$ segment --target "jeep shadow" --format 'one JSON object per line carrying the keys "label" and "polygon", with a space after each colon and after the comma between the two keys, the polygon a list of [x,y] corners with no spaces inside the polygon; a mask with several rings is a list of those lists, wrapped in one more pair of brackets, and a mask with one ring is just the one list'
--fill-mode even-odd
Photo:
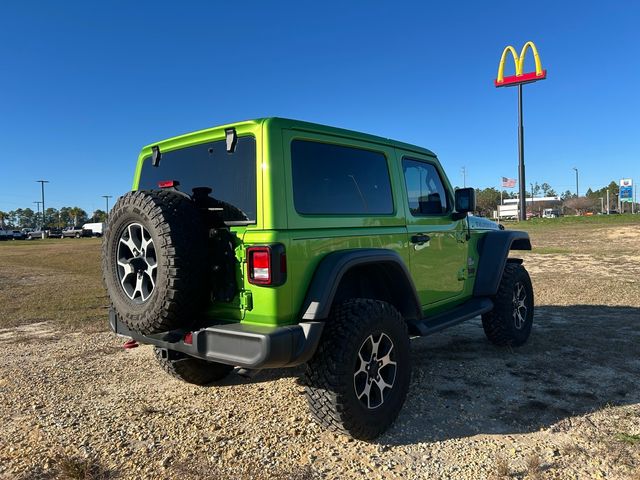
{"label": "jeep shadow", "polygon": [[640,308],[593,305],[537,307],[534,328],[529,343],[516,349],[494,347],[486,341],[479,319],[461,325],[441,334],[415,340],[412,345],[413,377],[409,396],[395,425],[379,441],[388,444],[404,444],[438,441],[482,434],[528,433],[548,427],[565,418],[588,413],[608,405],[626,405],[640,402],[640,361],[638,357],[640,334],[637,323],[640,318]]}

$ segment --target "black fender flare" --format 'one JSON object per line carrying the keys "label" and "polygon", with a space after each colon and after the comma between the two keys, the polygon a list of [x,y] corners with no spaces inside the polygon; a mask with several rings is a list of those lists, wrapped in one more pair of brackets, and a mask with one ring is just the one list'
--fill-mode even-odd
{"label": "black fender flare", "polygon": [[302,305],[301,316],[304,321],[314,321],[323,320],[329,317],[334,298],[341,281],[345,274],[354,267],[373,264],[382,264],[394,277],[397,282],[393,284],[401,292],[402,304],[399,309],[404,318],[409,322],[419,320],[422,316],[421,305],[411,276],[403,260],[397,252],[386,249],[353,249],[333,252],[328,254],[322,259],[315,272]]}
{"label": "black fender flare", "polygon": [[503,230],[489,231],[484,237],[479,240],[478,249],[480,256],[474,287],[473,295],[477,297],[490,296],[494,296],[497,292],[508,257],[510,250],[532,250],[530,239],[528,233],[520,231]]}

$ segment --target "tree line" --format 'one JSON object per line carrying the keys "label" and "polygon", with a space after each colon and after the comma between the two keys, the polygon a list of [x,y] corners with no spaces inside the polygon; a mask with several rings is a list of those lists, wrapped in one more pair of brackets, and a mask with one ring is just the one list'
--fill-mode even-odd
{"label": "tree line", "polygon": [[[62,228],[66,226],[79,226],[85,223],[92,222],[106,222],[107,214],[104,210],[97,209],[90,217],[83,208],[77,207],[47,208],[44,213],[44,228]],[[42,212],[35,212],[30,208],[18,209],[6,212],[0,210],[0,226],[7,228],[38,228],[43,225],[43,217]]]}
{"label": "tree line", "polygon": [[[608,185],[596,190],[589,188],[584,196],[577,197],[575,193],[568,190],[559,194],[547,183],[534,183],[526,192],[526,197],[559,197],[562,202],[561,206],[565,213],[575,213],[579,214],[589,212],[596,213],[600,212],[603,204],[606,211],[607,188],[609,190],[610,206],[612,211],[617,210],[619,187],[615,181],[611,181]],[[513,199],[518,197],[516,190],[500,190],[494,187],[482,189],[476,189],[477,211],[480,215],[490,217],[497,208],[502,199]],[[545,208],[557,207],[556,202],[541,202],[536,204],[534,213]]]}

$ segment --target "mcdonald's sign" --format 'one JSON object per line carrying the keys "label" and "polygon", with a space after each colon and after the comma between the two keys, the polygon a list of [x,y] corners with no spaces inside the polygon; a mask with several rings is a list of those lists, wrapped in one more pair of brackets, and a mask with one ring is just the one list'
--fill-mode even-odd
{"label": "mcdonald's sign", "polygon": [[[538,81],[546,78],[546,70],[542,69],[542,64],[536,46],[532,41],[527,41],[523,47],[519,56],[514,48],[510,45],[505,48],[502,54],[499,65],[497,77],[494,82],[496,87],[512,86],[522,84]],[[535,64],[535,72],[523,73],[525,58],[528,48],[533,52]],[[504,67],[508,52],[512,54],[515,66],[515,75],[504,77]]]}

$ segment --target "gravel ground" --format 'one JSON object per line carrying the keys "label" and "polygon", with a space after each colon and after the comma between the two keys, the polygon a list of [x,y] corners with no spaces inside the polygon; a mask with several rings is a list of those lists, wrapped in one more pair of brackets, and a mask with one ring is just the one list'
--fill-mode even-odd
{"label": "gravel ground", "polygon": [[[378,478],[563,478],[640,478],[640,289],[636,270],[613,269],[620,254],[590,255],[587,260],[573,253],[531,254],[525,255],[538,293],[534,331],[528,344],[516,350],[495,348],[486,341],[478,319],[412,343],[413,379],[407,402],[395,425],[374,443],[358,442],[326,432],[310,420],[299,376],[302,370],[263,371],[249,380],[232,373],[222,384],[210,387],[189,386],[166,375],[155,365],[150,347],[122,350],[123,340],[109,333],[61,335],[51,321],[0,331],[0,346],[10,353],[0,365],[0,478]],[[640,240],[640,229],[631,226],[626,239]],[[618,237],[604,235],[602,241],[615,246]],[[638,255],[634,250],[622,254]]]}

